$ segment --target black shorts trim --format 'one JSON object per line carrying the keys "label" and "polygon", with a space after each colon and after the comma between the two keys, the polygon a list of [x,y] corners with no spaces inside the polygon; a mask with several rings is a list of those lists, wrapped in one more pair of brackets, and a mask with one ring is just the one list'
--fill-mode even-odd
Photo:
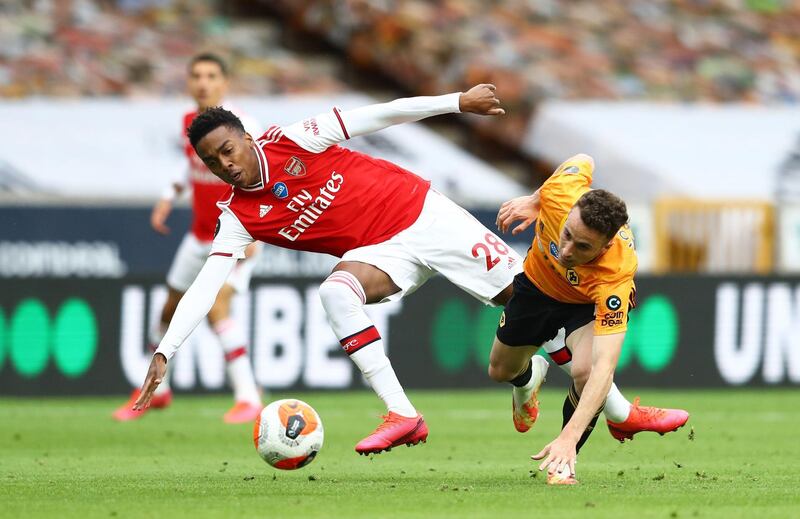
{"label": "black shorts trim", "polygon": [[509,346],[540,346],[545,342],[554,339],[560,328],[565,328],[566,337],[579,328],[595,320],[595,303],[577,304],[560,302],[541,292],[523,272],[516,275],[513,282],[513,295],[506,306],[496,333],[498,340]]}

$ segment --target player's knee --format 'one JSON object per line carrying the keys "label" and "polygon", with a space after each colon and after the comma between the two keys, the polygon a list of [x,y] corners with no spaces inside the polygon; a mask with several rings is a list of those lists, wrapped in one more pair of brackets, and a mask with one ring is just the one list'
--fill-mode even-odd
{"label": "player's knee", "polygon": [[364,300],[360,295],[363,290],[355,277],[350,275],[344,275],[337,272],[328,277],[320,286],[318,290],[319,297],[326,312],[334,311],[349,307],[364,305]]}
{"label": "player's knee", "polygon": [[341,298],[341,287],[336,286],[336,283],[332,283],[325,280],[318,288],[318,293],[323,306],[326,310],[330,310],[331,308],[335,307]]}
{"label": "player's knee", "polygon": [[488,370],[488,374],[490,378],[496,382],[506,382],[514,378],[515,374],[512,370],[508,369],[508,366],[502,363],[498,362],[494,362],[490,360]]}
{"label": "player's knee", "polygon": [[582,388],[588,380],[591,372],[591,365],[584,366],[576,365],[574,362],[571,367],[571,376],[577,387]]}

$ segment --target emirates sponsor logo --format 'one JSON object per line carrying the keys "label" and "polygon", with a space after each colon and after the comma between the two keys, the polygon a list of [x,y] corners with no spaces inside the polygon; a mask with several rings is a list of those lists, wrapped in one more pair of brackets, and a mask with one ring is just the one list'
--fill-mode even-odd
{"label": "emirates sponsor logo", "polygon": [[304,189],[287,203],[287,208],[294,212],[299,214],[292,224],[284,227],[278,231],[279,235],[293,242],[300,238],[322,215],[332,204],[344,181],[344,176],[334,170],[327,181],[319,190],[318,196],[314,197],[310,192]]}

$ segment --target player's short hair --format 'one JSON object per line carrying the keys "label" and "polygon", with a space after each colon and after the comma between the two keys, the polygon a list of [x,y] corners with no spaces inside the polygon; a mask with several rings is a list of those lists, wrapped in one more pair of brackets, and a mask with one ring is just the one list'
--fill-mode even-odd
{"label": "player's short hair", "polygon": [[191,59],[189,63],[188,68],[190,72],[195,64],[201,62],[211,62],[215,63],[219,66],[223,76],[228,77],[228,68],[225,60],[218,55],[210,52],[205,52],[196,55]]}
{"label": "player's short hair", "polygon": [[221,126],[225,126],[232,129],[238,130],[242,134],[246,133],[242,122],[235,114],[221,107],[212,107],[203,111],[198,115],[194,119],[187,129],[187,135],[191,144],[195,148],[200,140],[212,131]]}
{"label": "player's short hair", "polygon": [[610,240],[629,219],[625,202],[617,196],[603,189],[593,189],[581,196],[575,204],[579,209],[582,221],[588,227],[602,234]]}

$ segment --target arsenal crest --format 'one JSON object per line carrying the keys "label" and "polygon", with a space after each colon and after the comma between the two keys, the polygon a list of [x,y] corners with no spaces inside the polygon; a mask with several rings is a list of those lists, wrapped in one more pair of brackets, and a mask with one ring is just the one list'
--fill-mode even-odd
{"label": "arsenal crest", "polygon": [[301,177],[306,175],[306,168],[303,162],[298,158],[293,156],[284,164],[284,171],[289,175],[297,177]]}

